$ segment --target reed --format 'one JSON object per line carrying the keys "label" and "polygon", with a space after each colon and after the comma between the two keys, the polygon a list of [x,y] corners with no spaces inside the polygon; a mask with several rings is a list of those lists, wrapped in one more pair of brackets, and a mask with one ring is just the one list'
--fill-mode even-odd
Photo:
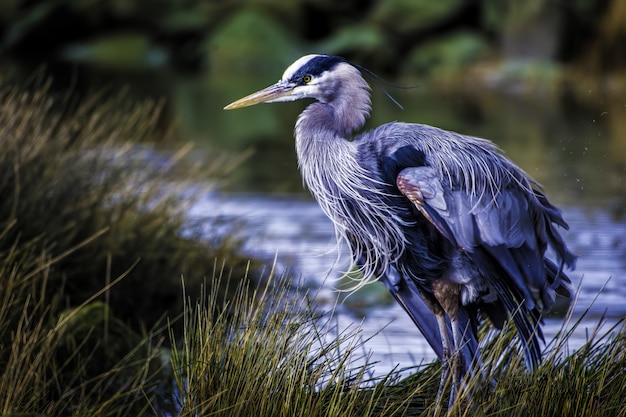
{"label": "reed", "polygon": [[[77,101],[71,96],[54,94],[49,81],[35,78],[31,85],[0,84],[0,225],[0,415],[37,413],[47,415],[138,415],[168,408],[162,401],[167,383],[162,361],[162,343],[167,341],[163,318],[181,316],[180,277],[184,273],[188,290],[193,294],[218,259],[237,276],[256,275],[252,263],[237,253],[237,243],[231,237],[210,233],[212,225],[227,226],[207,220],[203,225],[209,236],[203,240],[186,217],[186,205],[193,201],[192,184],[227,170],[232,158],[201,165],[189,157],[191,146],[178,144],[174,150],[162,151],[157,146],[170,132],[163,132],[159,125],[163,104],[155,101],[132,101],[122,93],[97,93]],[[177,321],[172,321],[171,330],[177,332]],[[222,297],[226,292],[215,289]]]}
{"label": "reed", "polygon": [[[434,407],[439,380],[440,365],[435,363],[416,369],[411,376],[401,379],[395,371],[384,377],[371,378],[368,371],[373,363],[354,364],[362,347],[362,335],[358,328],[341,331],[331,328],[333,312],[322,314],[307,301],[307,295],[295,296],[278,277],[278,284],[250,295],[240,288],[236,297],[226,304],[219,304],[212,294],[194,302],[188,299],[184,321],[185,329],[183,340],[173,340],[172,363],[180,416],[212,415],[299,416],[426,416],[438,414]],[[626,333],[622,321],[603,330],[598,327],[580,349],[569,351],[568,340],[581,321],[568,324],[548,347],[545,362],[534,372],[526,372],[512,326],[497,334],[484,328],[483,359],[482,370],[469,378],[459,401],[440,415],[461,416],[519,416],[538,415],[581,416],[626,415],[623,399],[626,389]]]}

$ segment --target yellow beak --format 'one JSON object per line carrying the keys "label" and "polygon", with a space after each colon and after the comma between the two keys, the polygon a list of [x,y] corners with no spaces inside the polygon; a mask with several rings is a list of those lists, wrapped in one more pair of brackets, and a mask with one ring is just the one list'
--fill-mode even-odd
{"label": "yellow beak", "polygon": [[261,103],[265,103],[277,101],[288,101],[297,99],[295,98],[289,98],[294,88],[294,86],[284,82],[279,82],[277,83],[238,100],[224,107],[224,110],[231,110],[250,106]]}

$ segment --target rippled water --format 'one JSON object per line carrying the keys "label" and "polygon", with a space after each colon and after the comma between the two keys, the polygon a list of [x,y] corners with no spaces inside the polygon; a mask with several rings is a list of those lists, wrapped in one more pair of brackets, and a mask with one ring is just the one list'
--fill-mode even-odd
{"label": "rippled water", "polygon": [[[208,212],[216,213],[242,221],[246,252],[250,255],[271,260],[276,257],[279,267],[288,269],[321,289],[317,300],[331,307],[339,295],[335,289],[337,279],[349,266],[347,253],[336,245],[331,223],[314,201],[289,195],[277,196],[247,194],[225,195],[211,194],[192,208],[191,215],[201,217]],[[573,284],[580,289],[578,300],[574,307],[574,319],[590,308],[589,312],[570,340],[572,348],[581,345],[603,314],[607,319],[607,324],[613,323],[626,314],[626,224],[614,221],[607,211],[563,207],[564,216],[572,228],[563,235],[571,249],[580,256],[576,271],[570,273]],[[434,354],[404,311],[387,296],[385,287],[375,282],[363,291],[345,299],[337,307],[337,324],[340,329],[361,324],[363,339],[372,338],[365,342],[365,353],[371,353],[371,360],[376,362],[375,373],[385,373],[397,366],[401,368],[432,361]],[[563,318],[548,318],[544,328],[546,339],[550,340],[561,327]]]}

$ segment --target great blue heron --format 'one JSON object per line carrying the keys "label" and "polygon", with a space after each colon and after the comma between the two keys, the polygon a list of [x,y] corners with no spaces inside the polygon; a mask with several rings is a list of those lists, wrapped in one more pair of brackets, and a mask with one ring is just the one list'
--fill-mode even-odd
{"label": "great blue heron", "polygon": [[[370,88],[363,76],[375,77],[371,72],[340,57],[324,55],[305,55],[291,64],[277,83],[228,105],[224,109],[234,109],[261,103],[282,102],[308,98],[316,100],[300,114],[295,127],[295,138],[299,167],[305,183],[335,227],[337,237],[348,242],[353,261],[363,273],[363,283],[375,280],[382,281],[421,331],[442,362],[442,373],[438,399],[452,369],[452,402],[467,372],[476,370],[479,363],[477,325],[486,315],[498,329],[511,317],[524,348],[525,363],[534,369],[541,360],[541,315],[552,307],[557,292],[569,297],[569,279],[562,271],[564,264],[573,270],[576,257],[568,250],[556,227],[568,228],[558,209],[547,200],[537,183],[501,154],[491,142],[420,124],[390,123],[354,136],[363,126],[371,110]],[[545,257],[548,246],[553,250],[556,263]]]}

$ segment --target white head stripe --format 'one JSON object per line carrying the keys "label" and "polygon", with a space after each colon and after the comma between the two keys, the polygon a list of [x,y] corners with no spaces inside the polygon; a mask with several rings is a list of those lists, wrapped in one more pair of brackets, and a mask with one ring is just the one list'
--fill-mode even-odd
{"label": "white head stripe", "polygon": [[299,69],[312,59],[321,55],[317,54],[310,54],[302,57],[297,60],[288,67],[283,74],[282,80],[289,80],[297,71]]}

